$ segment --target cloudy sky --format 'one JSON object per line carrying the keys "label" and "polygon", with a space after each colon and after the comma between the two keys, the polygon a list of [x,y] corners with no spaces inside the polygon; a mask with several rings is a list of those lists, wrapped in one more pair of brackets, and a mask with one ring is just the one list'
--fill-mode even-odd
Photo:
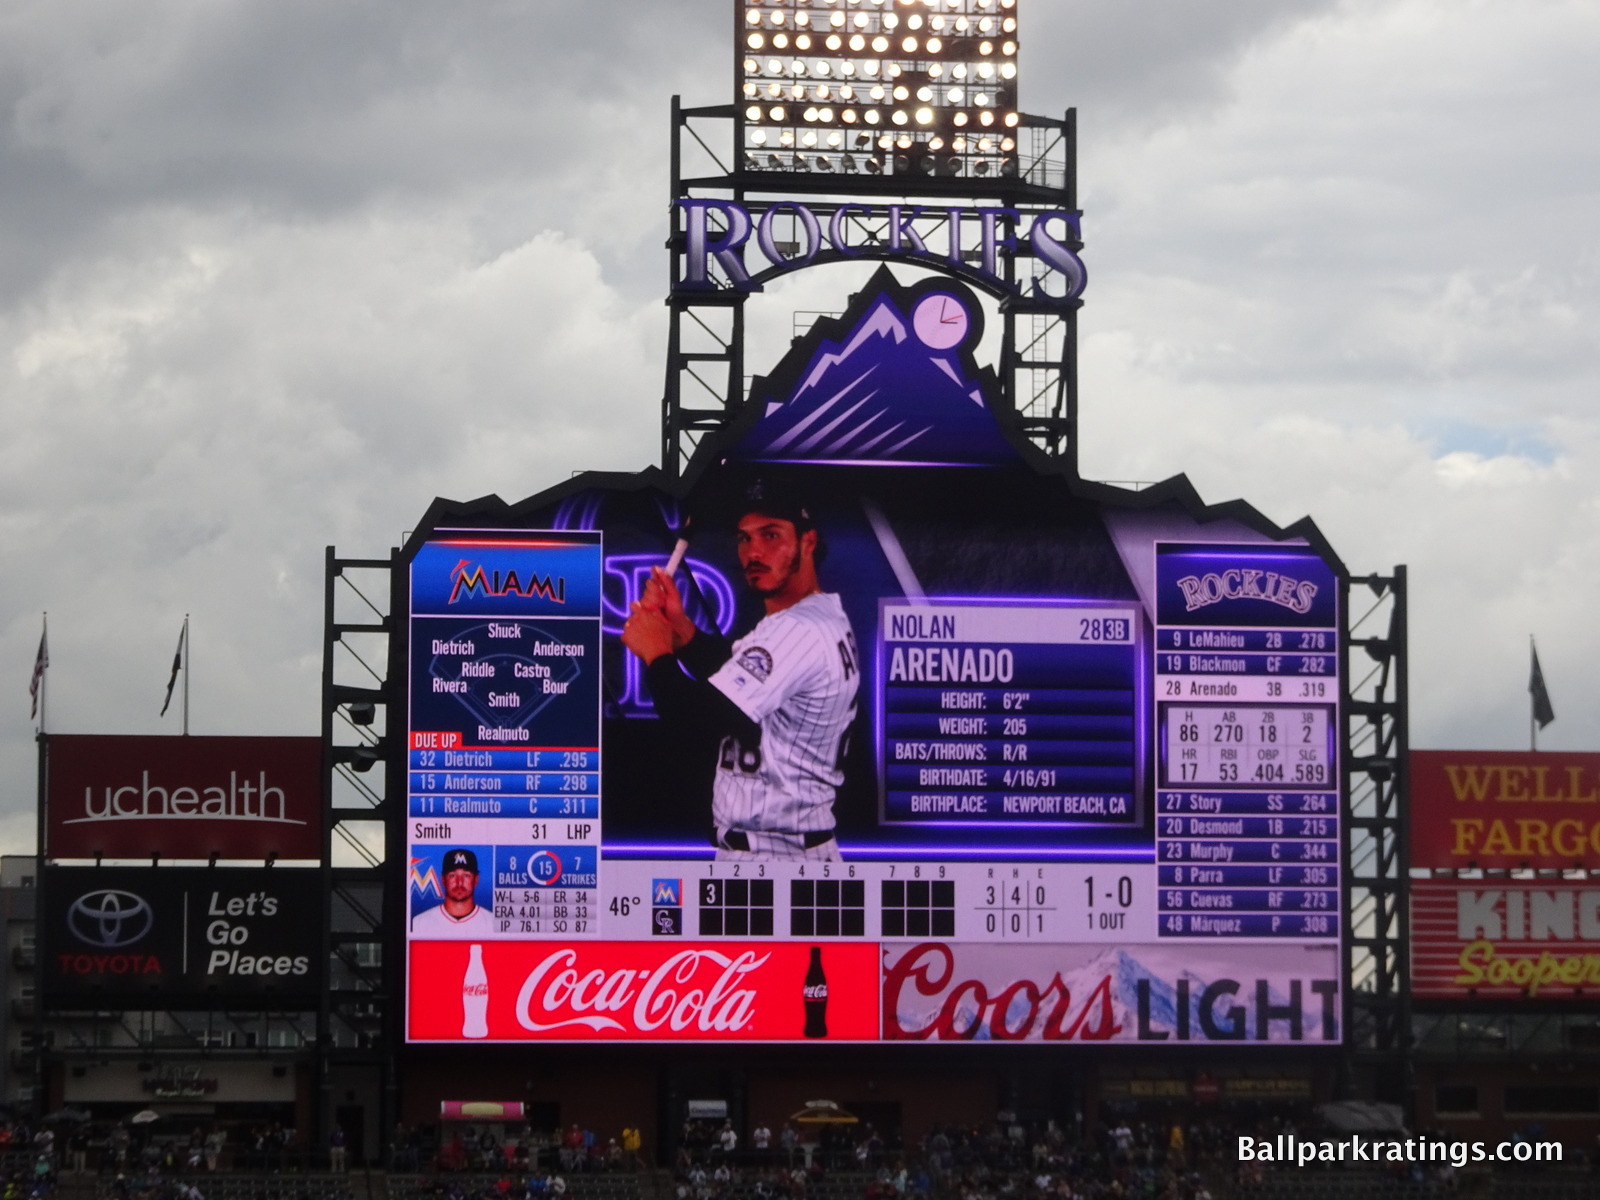
{"label": "cloudy sky", "polygon": [[[44,609],[50,612],[49,728],[61,732],[161,732],[160,698],[184,612],[194,614],[193,732],[312,734],[317,728],[323,547],[382,556],[437,496],[522,498],[583,468],[633,470],[654,462],[663,356],[668,102],[723,103],[731,51],[726,0],[560,4],[550,0],[153,0],[131,8],[86,0],[10,0],[0,11],[0,672],[13,690],[0,731],[0,849],[31,849],[34,760],[26,690]],[[1513,748],[1527,744],[1527,636],[1536,634],[1559,720],[1541,738],[1548,748],[1600,749],[1600,405],[1600,262],[1594,213],[1600,209],[1600,3],[1580,0],[1023,0],[1023,107],[1049,115],[1076,106],[1089,285],[1082,321],[1082,468],[1089,478],[1150,481],[1186,471],[1208,500],[1244,497],[1282,523],[1310,513],[1358,574],[1408,563],[1412,584],[1414,745]],[[775,329],[811,292],[776,290],[757,303]]]}

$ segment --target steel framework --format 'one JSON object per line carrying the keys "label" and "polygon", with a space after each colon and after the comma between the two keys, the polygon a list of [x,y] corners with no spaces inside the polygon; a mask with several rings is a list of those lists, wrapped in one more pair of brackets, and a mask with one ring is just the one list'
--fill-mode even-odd
{"label": "steel framework", "polygon": [[[1394,1102],[1407,1102],[1410,1093],[1411,1047],[1407,802],[1408,700],[1407,599],[1406,568],[1398,565],[1391,574],[1353,578],[1346,597],[1345,794],[1343,880],[1346,902],[1344,1034],[1353,1071],[1361,1076],[1363,1093]],[[1358,615],[1351,608],[1352,602],[1364,608]]]}
{"label": "steel framework", "polygon": [[316,1023],[316,1144],[324,1146],[334,1120],[336,1083],[375,1087],[380,1097],[376,1129],[381,1135],[393,1127],[396,1112],[394,1050],[398,1037],[396,955],[383,921],[396,885],[386,865],[395,861],[388,843],[398,835],[384,769],[393,748],[388,733],[402,724],[391,715],[392,589],[396,551],[382,559],[341,559],[330,546],[325,553],[325,611],[321,726],[324,784],[323,860],[320,874],[325,906],[323,955],[329,972]]}
{"label": "steel framework", "polygon": [[[824,197],[807,205],[824,222],[853,201],[857,207],[842,218],[861,259],[887,258],[888,221],[859,211],[861,197],[926,201],[929,211],[908,223],[924,240],[949,238],[948,204],[960,201],[984,202],[1015,209],[1076,212],[1076,110],[1059,120],[1025,115],[1020,119],[1018,175],[1010,178],[880,177],[785,174],[745,170],[737,148],[738,114],[734,105],[685,108],[674,95],[671,108],[671,199],[715,198],[758,207],[799,193]],[[685,259],[685,229],[676,214],[669,243],[669,331],[662,419],[661,465],[669,478],[677,478],[706,434],[728,428],[747,402],[744,305],[748,295],[712,270],[714,287],[704,290],[679,290]],[[1001,299],[1000,404],[1003,418],[1076,476],[1078,300],[1063,310],[1059,303],[1006,293]],[[1005,264],[1005,282],[1011,290],[1018,284],[1018,260],[1029,261],[1033,252],[1025,241]],[[962,261],[976,261],[980,252],[976,229],[960,231]],[[778,223],[779,246],[796,244],[799,236],[793,215]],[[837,251],[822,251],[814,263],[846,261]],[[752,276],[758,286],[782,273],[776,268]],[[925,265],[934,269],[944,260],[928,258]]]}

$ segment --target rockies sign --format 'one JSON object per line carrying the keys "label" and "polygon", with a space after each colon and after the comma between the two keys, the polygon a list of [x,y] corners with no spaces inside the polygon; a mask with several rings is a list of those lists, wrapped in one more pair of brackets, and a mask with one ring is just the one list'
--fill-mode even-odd
{"label": "rockies sign", "polygon": [[291,1008],[315,1003],[322,973],[319,967],[320,916],[315,889],[305,886],[306,875],[291,869],[89,868],[61,867],[46,870],[46,941],[42,949],[46,1004],[59,1007],[142,998],[165,1005],[211,1004],[232,999],[255,1008]]}

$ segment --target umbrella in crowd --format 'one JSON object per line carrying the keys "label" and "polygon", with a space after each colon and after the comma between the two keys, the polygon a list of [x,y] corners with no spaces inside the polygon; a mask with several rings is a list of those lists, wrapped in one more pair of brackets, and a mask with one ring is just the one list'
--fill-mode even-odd
{"label": "umbrella in crowd", "polygon": [[789,1120],[798,1124],[857,1124],[859,1119],[846,1111],[836,1103],[830,1100],[814,1100],[806,1102],[803,1109],[791,1115]]}
{"label": "umbrella in crowd", "polygon": [[154,1122],[160,1119],[160,1114],[150,1109],[145,1109],[134,1114],[130,1119],[132,1124],[146,1124]]}

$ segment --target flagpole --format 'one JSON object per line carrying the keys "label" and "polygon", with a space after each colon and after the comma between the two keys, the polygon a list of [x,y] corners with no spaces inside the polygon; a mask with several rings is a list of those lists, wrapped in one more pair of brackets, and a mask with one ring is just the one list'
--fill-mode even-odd
{"label": "flagpole", "polygon": [[182,736],[189,736],[189,689],[190,668],[192,652],[189,639],[189,614],[186,613],[182,636],[184,652],[183,667],[184,677]]}
{"label": "flagpole", "polygon": [[[40,692],[39,697],[39,734],[44,735],[46,731],[47,697],[48,687],[48,668],[39,679]],[[46,610],[43,614],[42,644],[46,647],[45,656],[47,663],[48,659],[48,614]]]}

